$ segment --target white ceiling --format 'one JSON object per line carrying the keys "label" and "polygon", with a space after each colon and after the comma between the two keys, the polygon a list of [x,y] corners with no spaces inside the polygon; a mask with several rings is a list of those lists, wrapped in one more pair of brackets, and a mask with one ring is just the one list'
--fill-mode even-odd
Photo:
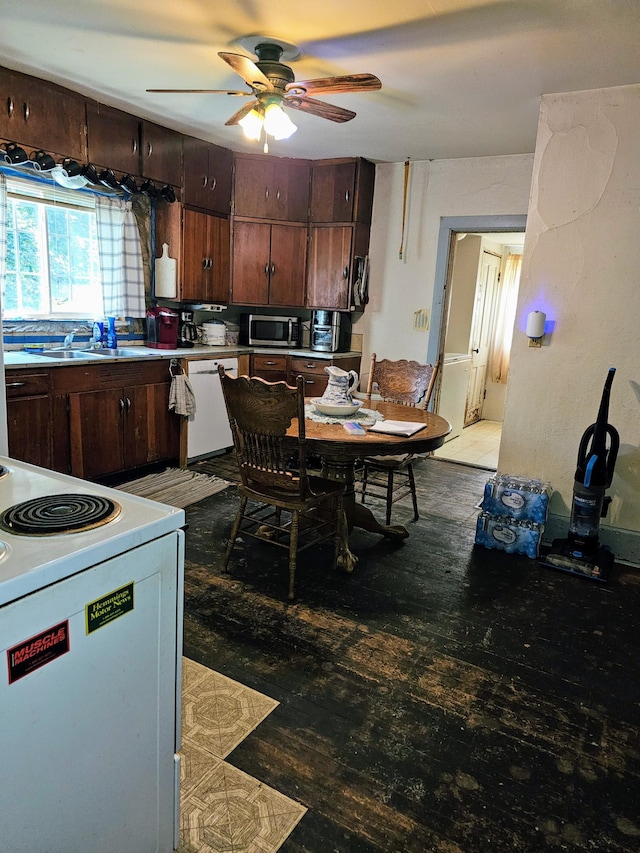
{"label": "white ceiling", "polygon": [[377,75],[383,83],[381,91],[316,97],[356,112],[357,117],[342,125],[296,111],[289,112],[299,130],[290,140],[270,144],[272,155],[315,158],[362,155],[376,161],[420,160],[534,152],[541,94],[640,83],[640,0],[400,0],[382,3],[370,0],[324,0],[315,4],[289,0],[61,0],[0,0],[0,65],[51,80],[148,119],[239,151],[260,151],[260,144],[246,142],[239,127],[225,127],[223,123],[247,101],[226,95],[146,94],[146,88],[247,88],[240,78],[217,55],[218,51],[245,53],[236,40],[251,33],[270,36],[298,45],[304,55],[290,64],[298,80],[365,72]]}

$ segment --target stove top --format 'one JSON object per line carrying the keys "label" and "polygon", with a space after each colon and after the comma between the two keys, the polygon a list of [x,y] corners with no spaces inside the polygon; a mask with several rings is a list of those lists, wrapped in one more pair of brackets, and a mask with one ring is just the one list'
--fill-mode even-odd
{"label": "stove top", "polygon": [[0,457],[0,605],[103,561],[109,559],[184,526],[185,522],[184,510],[168,506],[121,491],[34,466],[6,457]]}
{"label": "stove top", "polygon": [[8,508],[0,516],[0,529],[19,535],[38,535],[43,536],[86,531],[108,523],[117,518],[121,511],[121,505],[110,499],[102,496],[81,494],[53,494],[25,501]]}

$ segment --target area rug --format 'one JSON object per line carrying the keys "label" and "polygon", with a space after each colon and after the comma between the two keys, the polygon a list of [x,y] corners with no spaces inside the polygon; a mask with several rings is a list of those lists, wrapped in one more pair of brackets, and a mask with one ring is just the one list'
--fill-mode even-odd
{"label": "area rug", "polygon": [[164,472],[154,473],[118,486],[120,490],[179,508],[183,508],[206,498],[223,490],[233,484],[228,481],[218,477],[185,469],[175,468],[168,468]]}

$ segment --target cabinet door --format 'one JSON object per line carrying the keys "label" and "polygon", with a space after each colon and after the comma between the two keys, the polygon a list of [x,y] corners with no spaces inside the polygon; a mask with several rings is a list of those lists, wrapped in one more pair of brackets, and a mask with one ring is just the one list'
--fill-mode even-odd
{"label": "cabinet door", "polygon": [[294,222],[307,222],[309,213],[310,173],[310,162],[302,160],[284,159],[275,161],[274,166],[270,198],[270,218]]}
{"label": "cabinet door", "polygon": [[302,307],[305,303],[305,284],[307,241],[307,229],[299,226],[272,224],[271,229],[271,249],[270,254],[268,304],[276,306],[292,306]]}
{"label": "cabinet door", "polygon": [[0,69],[0,87],[4,94],[4,105],[0,113],[0,136],[30,149],[42,148],[50,152],[74,158],[81,162],[86,161],[85,120],[85,99],[77,93],[45,81],[6,69]]}
{"label": "cabinet door", "polygon": [[206,214],[184,209],[183,214],[183,247],[182,251],[183,261],[182,279],[180,292],[182,300],[191,301],[203,301],[207,285],[208,235],[208,218]]}
{"label": "cabinet door", "polygon": [[244,222],[236,220],[233,226],[232,279],[232,300],[235,304],[248,305],[268,305],[271,225],[267,223]]}
{"label": "cabinet door", "polygon": [[313,226],[311,230],[310,245],[309,270],[307,286],[307,307],[347,310],[350,306],[351,252],[353,226]]}
{"label": "cabinet door", "polygon": [[125,388],[123,394],[125,409],[124,432],[124,468],[132,468],[155,462],[172,458],[179,458],[180,417],[168,410],[169,382],[163,382],[139,386]]}
{"label": "cabinet door", "polygon": [[92,479],[122,470],[124,455],[123,430],[125,404],[122,389],[79,392],[69,394],[70,439],[71,451],[71,475],[87,479]]}
{"label": "cabinet door", "polygon": [[94,164],[135,175],[140,175],[139,139],[140,128],[138,119],[130,114],[96,102],[86,102],[87,118],[88,160]]}
{"label": "cabinet door", "polygon": [[141,171],[143,176],[165,184],[180,186],[182,175],[182,135],[175,131],[143,120],[141,127]]}
{"label": "cabinet door", "polygon": [[209,262],[207,268],[207,280],[204,301],[218,303],[228,303],[230,296],[230,226],[228,218],[208,215],[207,237]]}
{"label": "cabinet door", "polygon": [[270,218],[270,196],[273,191],[274,171],[273,158],[257,155],[236,155],[234,169],[234,194],[233,198],[235,214],[249,217]]}
{"label": "cabinet door", "polygon": [[317,162],[313,164],[312,173],[311,204],[311,214],[310,218],[312,222],[351,222],[353,215],[353,207],[356,165],[355,161],[339,163],[329,162]]}
{"label": "cabinet door", "polygon": [[231,188],[233,165],[233,153],[229,150],[192,137],[186,137],[184,141],[184,202],[192,206],[229,215],[231,203]]}
{"label": "cabinet door", "polygon": [[185,209],[183,215],[183,245],[182,256],[183,260],[182,281],[180,290],[181,298],[186,301],[197,301],[227,303],[229,299],[230,279],[230,240],[228,219]]}
{"label": "cabinet door", "polygon": [[50,399],[48,395],[7,399],[8,448],[10,457],[42,467],[52,469],[52,425]]}

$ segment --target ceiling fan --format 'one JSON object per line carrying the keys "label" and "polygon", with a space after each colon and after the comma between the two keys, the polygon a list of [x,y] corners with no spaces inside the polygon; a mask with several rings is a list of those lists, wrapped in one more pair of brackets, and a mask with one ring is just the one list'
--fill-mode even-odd
{"label": "ceiling fan", "polygon": [[[248,36],[238,41],[243,47],[250,44],[257,57],[256,63],[246,55],[224,52],[217,53],[250,86],[250,91],[237,90],[181,89],[148,89],[147,92],[168,93],[206,93],[250,97],[254,98],[230,117],[224,125],[241,125],[249,138],[258,140],[263,131],[277,139],[288,138],[297,128],[281,108],[284,106],[339,123],[349,121],[355,117],[355,112],[316,99],[308,94],[335,94],[380,90],[382,83],[376,76],[366,73],[323,78],[305,81],[296,81],[294,71],[280,59],[296,60],[301,56],[301,52],[296,46],[271,37]],[[265,152],[269,149],[265,140]]]}

